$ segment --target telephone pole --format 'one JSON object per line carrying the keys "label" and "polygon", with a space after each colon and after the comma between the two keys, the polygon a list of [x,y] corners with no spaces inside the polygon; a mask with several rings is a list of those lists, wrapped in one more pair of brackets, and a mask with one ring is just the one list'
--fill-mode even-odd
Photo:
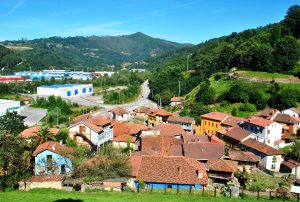
{"label": "telephone pole", "polygon": [[187,57],[187,62],[186,67],[188,72],[189,68],[189,64],[188,62],[189,60],[189,56],[193,54],[188,54]]}
{"label": "telephone pole", "polygon": [[181,94],[181,85],[180,87],[181,81],[179,81],[179,86],[177,87],[179,87],[178,92],[179,96],[178,94],[179,98]]}
{"label": "telephone pole", "polygon": [[57,109],[57,124],[56,124],[58,128],[58,107],[56,107]]}

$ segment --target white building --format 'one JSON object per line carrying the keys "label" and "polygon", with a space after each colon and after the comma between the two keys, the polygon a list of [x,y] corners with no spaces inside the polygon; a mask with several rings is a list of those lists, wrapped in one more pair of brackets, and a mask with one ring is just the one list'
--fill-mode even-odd
{"label": "white building", "polygon": [[244,129],[245,129],[252,132],[255,137],[256,140],[270,146],[274,148],[280,148],[285,146],[283,140],[281,140],[282,131],[282,127],[279,123],[273,122],[275,121],[265,119],[261,117],[252,116],[251,118],[245,120],[245,124]]}
{"label": "white building", "polygon": [[300,109],[295,108],[291,108],[289,109],[283,110],[282,112],[283,114],[287,114],[299,119],[300,117]]}
{"label": "white building", "polygon": [[10,100],[0,99],[0,116],[3,116],[8,110],[9,112],[16,111],[19,115],[20,113],[20,101]]}
{"label": "white building", "polygon": [[109,111],[109,114],[110,118],[121,122],[125,122],[129,120],[129,112],[125,109],[120,107],[116,107]]}
{"label": "white building", "polygon": [[89,95],[93,93],[93,85],[91,84],[65,84],[61,85],[45,85],[37,87],[37,95],[52,95],[56,96],[67,97],[84,96]]}

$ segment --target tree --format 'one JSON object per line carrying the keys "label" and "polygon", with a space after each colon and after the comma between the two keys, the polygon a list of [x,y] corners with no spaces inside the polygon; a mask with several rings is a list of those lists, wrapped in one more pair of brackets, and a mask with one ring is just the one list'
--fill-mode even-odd
{"label": "tree", "polygon": [[291,153],[295,156],[297,160],[297,164],[295,172],[295,177],[297,180],[298,167],[298,163],[300,159],[300,142],[299,140],[295,140],[297,141],[294,141],[294,143],[291,148]]}
{"label": "tree", "polygon": [[0,136],[0,170],[3,172],[0,172],[0,188],[3,192],[8,187],[12,188],[16,188],[18,184],[18,180],[24,179],[28,177],[30,172],[30,163],[26,162],[25,150],[26,142],[19,137],[1,133]]}
{"label": "tree", "polygon": [[19,135],[26,127],[25,128],[24,122],[21,116],[16,112],[15,111],[11,112],[8,111],[6,114],[1,117],[0,118],[0,130],[5,131],[5,133],[15,136]]}
{"label": "tree", "polygon": [[237,108],[234,107],[231,112],[231,115],[236,116],[237,116],[238,111]]}
{"label": "tree", "polygon": [[39,145],[49,141],[53,141],[55,137],[54,138],[54,134],[50,131],[48,127],[43,127],[37,132],[34,133],[38,136],[35,136],[35,141],[37,145]]}
{"label": "tree", "polygon": [[283,22],[283,25],[291,32],[294,37],[299,38],[300,36],[300,7],[299,5],[295,5],[295,6],[290,7],[287,12],[287,16],[286,14],[285,18]]}
{"label": "tree", "polygon": [[281,110],[293,107],[296,107],[298,100],[299,102],[300,95],[300,91],[295,89],[283,89],[279,94],[279,98],[278,96],[279,102],[279,107]]}

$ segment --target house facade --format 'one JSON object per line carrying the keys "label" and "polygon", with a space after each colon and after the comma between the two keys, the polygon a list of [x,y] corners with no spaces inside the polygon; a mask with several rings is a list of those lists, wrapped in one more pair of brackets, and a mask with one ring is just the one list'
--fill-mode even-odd
{"label": "house facade", "polygon": [[293,116],[286,114],[277,114],[272,120],[278,123],[282,126],[282,134],[286,134],[286,135],[290,134],[295,135],[297,134],[297,131],[300,127],[300,119],[298,119]]}
{"label": "house facade", "polygon": [[250,138],[241,143],[241,150],[246,151],[252,152],[253,153],[260,159],[259,166],[265,169],[276,172],[279,172],[281,163],[283,162],[283,152],[267,145],[255,140]]}
{"label": "house facade", "polygon": [[241,128],[238,126],[230,128],[222,128],[217,131],[217,136],[222,140],[226,143],[225,144],[231,148],[239,148],[241,142],[249,138],[253,138],[252,132]]}
{"label": "house facade", "polygon": [[65,155],[64,156],[64,152],[69,151],[70,153],[71,149],[65,146],[58,142],[47,142],[38,146],[36,150],[34,151],[33,155],[35,163],[35,175],[44,175],[44,174],[48,175],[55,174],[53,175],[63,174],[70,175],[70,174],[72,170],[72,163],[71,158]]}
{"label": "house facade", "polygon": [[229,115],[225,113],[217,112],[212,112],[205,114],[201,115],[201,132],[200,130],[201,135],[207,134],[210,135],[215,135],[217,131],[221,128],[221,123],[229,117]]}
{"label": "house facade", "polygon": [[183,104],[184,100],[184,98],[182,97],[172,97],[170,100],[170,106],[178,106]]}
{"label": "house facade", "polygon": [[281,140],[282,132],[282,126],[274,121],[265,119],[261,117],[260,117],[253,116],[248,119],[246,119],[244,125],[244,129],[252,132],[255,140],[256,139],[258,141],[275,148],[280,148],[285,145],[283,144],[282,146],[278,144],[282,143],[282,142],[278,140]]}
{"label": "house facade", "polygon": [[300,109],[296,108],[290,108],[282,111],[283,114],[287,114],[299,119],[300,117]]}
{"label": "house facade", "polygon": [[126,109],[119,107],[117,107],[109,111],[109,114],[110,118],[121,122],[127,122],[129,119],[129,113]]}
{"label": "house facade", "polygon": [[184,129],[186,131],[193,131],[194,129],[195,124],[195,120],[193,118],[187,117],[174,116],[170,116],[167,120],[167,123],[175,124],[179,124],[183,130]]}
{"label": "house facade", "polygon": [[152,109],[148,114],[147,125],[151,127],[154,127],[162,123],[166,123],[169,117],[173,115],[173,114],[163,109]]}
{"label": "house facade", "polygon": [[68,137],[74,140],[79,144],[81,145],[85,145],[92,148],[96,148],[101,146],[101,145],[105,143],[113,140],[113,127],[110,120],[109,120],[104,117],[95,117],[88,115],[83,115],[83,116],[76,118],[78,119],[75,118],[74,122],[68,129]]}

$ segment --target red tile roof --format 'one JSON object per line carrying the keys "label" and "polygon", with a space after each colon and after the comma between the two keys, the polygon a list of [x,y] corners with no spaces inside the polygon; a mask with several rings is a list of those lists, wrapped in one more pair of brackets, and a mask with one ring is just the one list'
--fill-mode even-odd
{"label": "red tile roof", "polygon": [[[64,181],[65,177],[64,175],[41,175],[39,176],[33,176],[27,179],[26,182],[43,182],[58,181]],[[22,182],[24,181],[20,181],[18,182]]]}
{"label": "red tile roof", "polygon": [[238,141],[242,141],[244,139],[249,137],[252,133],[251,131],[245,130],[239,127],[234,127],[229,130],[224,134],[223,135],[227,137],[231,138]]}
{"label": "red tile roof", "polygon": [[177,123],[182,123],[195,124],[195,122],[194,118],[188,117],[174,116],[170,116],[170,118],[169,116],[167,120],[168,122]]}
{"label": "red tile roof", "polygon": [[150,112],[151,109],[147,107],[141,107],[134,110],[136,113],[146,113]]}
{"label": "red tile roof", "polygon": [[219,121],[221,122],[230,115],[226,114],[228,113],[217,112],[212,112],[205,114],[201,115],[201,118],[203,118]]}
{"label": "red tile roof", "polygon": [[184,97],[173,97],[169,100],[172,102],[179,102],[184,101]]}
{"label": "red tile roof", "polygon": [[241,145],[243,145],[247,147],[248,148],[250,148],[264,154],[269,155],[280,155],[285,154],[281,151],[276,149],[262,143],[253,139],[249,138],[241,143]]}
{"label": "red tile roof", "polygon": [[233,173],[237,171],[237,168],[238,162],[229,160],[215,159],[209,159],[207,163],[205,164],[206,168],[210,171],[214,171],[227,172]]}
{"label": "red tile roof", "polygon": [[188,143],[209,143],[210,141],[209,137],[206,135],[184,135],[182,136],[184,143],[190,144]]}
{"label": "red tile roof", "polygon": [[[36,126],[31,128],[26,129],[20,133],[20,137],[26,139],[31,137],[35,137],[38,135],[35,133],[39,132],[42,127],[40,126]],[[54,128],[49,128],[49,131],[54,135],[52,136],[56,136],[60,131],[60,129]]]}
{"label": "red tile roof", "polygon": [[222,144],[204,143],[194,143],[192,144],[183,144],[183,150],[184,156],[192,158],[198,160],[217,159],[223,157],[225,153],[224,150],[224,145]]}
{"label": "red tile roof", "polygon": [[300,114],[300,109],[296,108],[290,108],[290,110],[291,110],[299,114]]}
{"label": "red tile roof", "polygon": [[123,123],[116,121],[115,120],[113,130],[115,138],[116,136],[125,135],[135,135],[139,133],[143,130],[147,130],[148,128],[147,126],[140,124],[127,123]]}
{"label": "red tile roof", "polygon": [[283,163],[282,164],[291,169],[293,169],[297,167],[297,161],[295,161],[290,159],[286,161],[281,162]]}
{"label": "red tile roof", "polygon": [[300,121],[294,117],[287,114],[278,114],[274,117],[273,121],[280,123],[282,123],[290,125],[294,125],[299,123]]}
{"label": "red tile roof", "polygon": [[128,114],[128,111],[125,109],[121,107],[117,107],[112,109],[108,112],[111,112],[115,114],[122,115],[124,114]]}
{"label": "red tile roof", "polygon": [[[139,168],[134,168],[133,174],[137,174],[136,178],[145,182],[163,183],[174,184],[182,184],[191,185],[198,184],[205,185],[208,183],[208,179],[205,167],[203,164],[192,159],[184,157],[176,157],[172,156],[168,157],[150,156],[142,156]],[[131,165],[133,167],[139,164],[137,162],[135,165]],[[135,171],[138,170],[138,172]]]}
{"label": "red tile roof", "polygon": [[231,115],[229,115],[228,118],[227,118],[222,122],[222,126],[223,125],[231,127],[239,126],[239,122],[240,124],[243,120],[243,118],[236,117]]}
{"label": "red tile roof", "polygon": [[165,156],[182,156],[182,141],[181,139],[177,139],[173,137],[167,136],[162,136],[159,135],[155,136],[145,136],[141,138],[141,151],[148,154],[152,155]]}
{"label": "red tile roof", "polygon": [[251,123],[250,124],[262,127],[265,127],[273,123],[273,121],[262,118],[262,117],[253,116],[247,119],[245,119],[246,124],[247,123]]}
{"label": "red tile roof", "polygon": [[142,156],[130,156],[129,163],[131,167],[131,176],[137,177],[138,175],[138,171],[140,167]]}
{"label": "red tile roof", "polygon": [[72,127],[77,124],[81,123],[85,125],[93,130],[98,133],[102,131],[103,131],[103,129],[102,127],[112,124],[111,120],[108,119],[102,116],[92,116],[88,114],[85,114],[74,118],[73,121],[73,125],[69,126]]}
{"label": "red tile roof", "polygon": [[256,155],[251,152],[239,151],[231,151],[233,150],[229,151],[229,155],[228,155],[230,159],[234,161],[251,162],[255,163],[259,162],[259,161],[258,157],[254,156]]}
{"label": "red tile roof", "polygon": [[59,152],[64,151],[73,151],[73,149],[64,145],[61,145],[60,142],[56,142],[50,141],[48,142],[46,142],[38,146],[34,152],[33,152],[32,156],[36,156],[40,153],[47,150],[60,154],[62,154]]}
{"label": "red tile roof", "polygon": [[159,116],[172,116],[173,114],[172,113],[167,111],[163,109],[160,109],[154,113]]}
{"label": "red tile roof", "polygon": [[180,125],[176,124],[171,124],[163,123],[158,125],[152,130],[158,130],[160,131],[160,135],[165,136],[172,136],[185,135],[186,133],[187,132],[183,130]]}
{"label": "red tile roof", "polygon": [[280,112],[276,109],[266,108],[268,109],[264,109],[259,115],[261,117],[265,118],[269,120],[278,112]]}

